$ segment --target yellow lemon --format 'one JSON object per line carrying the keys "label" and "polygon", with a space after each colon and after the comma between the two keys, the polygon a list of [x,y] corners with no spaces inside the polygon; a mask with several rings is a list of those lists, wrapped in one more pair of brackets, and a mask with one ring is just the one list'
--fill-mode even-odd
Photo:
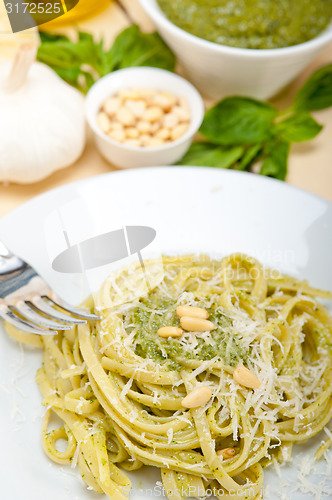
{"label": "yellow lemon", "polygon": [[[98,0],[98,3],[94,0],[80,0],[75,6],[76,0],[63,0],[61,4],[65,4],[67,10],[66,14],[60,17],[46,23],[42,25],[42,30],[51,30],[55,28],[59,28],[72,25],[78,22],[94,16],[100,13],[106,9],[111,4],[112,0]],[[57,1],[58,2],[60,0],[52,0],[53,3]]]}

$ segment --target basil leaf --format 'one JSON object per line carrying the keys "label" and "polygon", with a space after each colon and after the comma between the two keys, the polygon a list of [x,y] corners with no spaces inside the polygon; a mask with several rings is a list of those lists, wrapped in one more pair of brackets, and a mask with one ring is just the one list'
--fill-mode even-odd
{"label": "basil leaf", "polygon": [[247,148],[241,160],[237,166],[237,170],[246,170],[250,168],[256,159],[259,155],[259,153],[262,149],[262,144],[258,143],[260,144],[255,144]]}
{"label": "basil leaf", "polygon": [[81,78],[85,83],[79,87],[82,92],[85,92],[90,89],[95,82],[95,80],[94,75],[90,73],[87,71],[81,71]]}
{"label": "basil leaf", "polygon": [[39,31],[39,33],[40,39],[42,43],[47,42],[53,42],[61,40],[63,41],[66,40],[68,41],[70,39],[65,35],[61,34],[55,34],[55,33]]}
{"label": "basil leaf", "polygon": [[55,43],[53,42],[48,42],[42,43],[38,49],[37,57],[39,61],[52,67],[52,68],[56,67],[64,69],[70,69],[81,64],[81,60],[77,58],[76,51],[73,43],[69,41],[64,41],[60,40]]}
{"label": "basil leaf", "polygon": [[206,113],[200,130],[203,135],[213,143],[228,145],[247,144],[262,142],[269,138],[271,125],[277,114],[277,110],[267,103],[259,101],[254,99],[242,97],[230,97],[222,100],[209,110]]}
{"label": "basil leaf", "polygon": [[332,63],[317,70],[307,81],[298,92],[296,96],[292,108],[298,111],[312,111],[321,110],[332,106]]}
{"label": "basil leaf", "polygon": [[80,31],[78,32],[79,40],[80,41],[88,41],[93,44],[95,43],[93,37],[93,35],[89,33]]}
{"label": "basil leaf", "polygon": [[78,68],[56,68],[55,66],[54,70],[63,80],[80,90],[82,90],[82,86],[79,82],[79,78],[81,74],[81,70]]}
{"label": "basil leaf", "polygon": [[287,173],[287,163],[290,146],[290,143],[281,139],[277,139],[269,144],[268,149],[268,154],[263,162],[260,170],[260,174],[263,175],[273,177],[280,180],[285,180]]}
{"label": "basil leaf", "polygon": [[95,44],[92,40],[84,39],[75,43],[68,40],[60,40],[56,42],[45,42],[39,47],[37,56],[39,61],[49,65],[52,67],[65,68],[71,69],[79,67],[83,64],[88,64],[97,69],[99,68],[100,55],[99,52],[100,50],[99,45]]}
{"label": "basil leaf", "polygon": [[177,164],[180,165],[205,166],[223,168],[229,168],[243,155],[244,148],[239,146],[233,147],[225,147],[205,142],[197,142],[192,144],[188,151],[184,156]]}
{"label": "basil leaf", "polygon": [[173,53],[161,38],[158,33],[142,33],[137,25],[133,25],[120,33],[115,40],[111,49],[106,55],[107,66],[104,70],[107,72],[128,67],[137,66],[149,66],[162,68],[168,70],[173,71],[175,66],[175,57]]}
{"label": "basil leaf", "polygon": [[296,142],[307,141],[313,139],[321,131],[323,127],[319,124],[307,113],[300,113],[289,117],[275,125],[275,129],[279,136],[287,141],[292,142]]}
{"label": "basil leaf", "polygon": [[87,92],[101,72],[102,58],[101,44],[95,44],[92,37],[88,34],[80,33],[78,42],[74,42],[62,39],[51,42],[50,41],[42,43],[38,50],[37,57],[39,61],[50,66],[60,77],[83,92]]}
{"label": "basil leaf", "polygon": [[105,59],[108,66],[107,71],[109,72],[120,68],[121,66],[123,55],[127,53],[135,43],[135,39],[139,34],[139,29],[137,25],[133,25],[121,32],[115,39],[111,48],[105,55]]}
{"label": "basil leaf", "polygon": [[46,33],[41,34],[42,43],[39,48],[37,57],[39,61],[48,65],[61,76],[64,80],[85,92],[89,89],[98,77],[103,76],[114,70],[132,66],[151,66],[163,68],[169,70],[173,70],[175,65],[175,56],[157,33],[143,34],[136,25],[132,25],[119,34],[110,50],[105,51],[103,45],[103,39],[97,44],[90,33],[78,32],[78,42],[73,42],[65,36]]}

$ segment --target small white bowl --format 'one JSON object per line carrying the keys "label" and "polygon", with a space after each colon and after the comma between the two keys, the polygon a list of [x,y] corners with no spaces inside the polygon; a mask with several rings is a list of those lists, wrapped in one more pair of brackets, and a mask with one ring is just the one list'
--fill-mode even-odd
{"label": "small white bowl", "polygon": [[176,55],[181,63],[188,77],[202,93],[214,99],[219,99],[228,95],[245,95],[260,99],[267,99],[273,96],[294,79],[316,55],[320,51],[327,45],[332,42],[332,24],[320,35],[307,42],[284,48],[263,50],[238,48],[222,45],[205,40],[191,34],[181,29],[171,22],[160,9],[156,0],[138,0],[157,28],[160,34]]}
{"label": "small white bowl", "polygon": [[[134,67],[113,72],[99,79],[90,89],[86,98],[86,118],[93,132],[97,147],[104,158],[114,165],[121,168],[167,165],[170,165],[181,159],[191,145],[194,135],[201,125],[204,115],[204,106],[202,98],[194,86],[181,77],[171,72],[162,69],[146,67]],[[110,138],[100,130],[97,124],[97,114],[106,99],[120,90],[130,88],[149,88],[168,92],[176,96],[182,96],[186,98],[190,107],[191,119],[188,129],[185,134],[178,139],[160,146],[150,147],[137,147],[118,142]]]}

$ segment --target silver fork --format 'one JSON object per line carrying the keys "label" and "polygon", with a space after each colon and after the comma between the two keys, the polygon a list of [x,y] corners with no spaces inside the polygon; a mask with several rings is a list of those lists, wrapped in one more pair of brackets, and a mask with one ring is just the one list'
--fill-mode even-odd
{"label": "silver fork", "polygon": [[[19,257],[11,253],[4,244],[0,242],[0,316],[22,331],[44,335],[54,335],[60,330],[69,330],[74,325],[85,323],[89,320],[97,320],[101,317],[71,306],[58,297],[47,284],[29,264]],[[57,309],[61,307],[61,312]]]}

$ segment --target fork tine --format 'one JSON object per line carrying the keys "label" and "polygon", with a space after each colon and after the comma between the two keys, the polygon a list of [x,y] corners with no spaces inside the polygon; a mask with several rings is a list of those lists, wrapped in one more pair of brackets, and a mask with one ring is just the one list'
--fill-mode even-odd
{"label": "fork tine", "polygon": [[58,311],[53,307],[46,302],[42,297],[35,297],[30,301],[26,301],[29,306],[34,309],[35,308],[40,311],[48,317],[57,321],[63,321],[71,325],[82,325],[86,323],[86,320],[81,319],[77,318],[73,318],[67,314],[63,314],[62,312]]}
{"label": "fork tine", "polygon": [[54,330],[43,329],[33,325],[23,320],[18,316],[15,315],[12,311],[8,310],[4,313],[0,308],[0,316],[5,320],[9,322],[19,329],[28,333],[31,333],[43,335],[56,335],[58,332]]}
{"label": "fork tine", "polygon": [[58,302],[48,296],[42,296],[42,298],[46,299],[51,302],[55,305],[62,308],[63,309],[67,312],[82,319],[93,320],[98,320],[102,317],[94,314],[88,313],[82,310],[72,306],[66,302],[62,300],[62,299]]}
{"label": "fork tine", "polygon": [[27,305],[37,312],[37,313],[46,315],[49,318],[56,321],[62,321],[68,324],[68,325],[72,325],[85,324],[86,320],[79,319],[77,318],[73,318],[69,316],[58,311],[45,302],[42,297],[36,297],[29,301],[25,301]]}
{"label": "fork tine", "polygon": [[53,321],[43,316],[36,311],[32,309],[29,305],[22,301],[21,301],[15,306],[8,306],[9,309],[16,314],[20,314],[24,320],[35,323],[38,326],[44,327],[48,328],[52,330],[69,330],[73,327],[70,325]]}

